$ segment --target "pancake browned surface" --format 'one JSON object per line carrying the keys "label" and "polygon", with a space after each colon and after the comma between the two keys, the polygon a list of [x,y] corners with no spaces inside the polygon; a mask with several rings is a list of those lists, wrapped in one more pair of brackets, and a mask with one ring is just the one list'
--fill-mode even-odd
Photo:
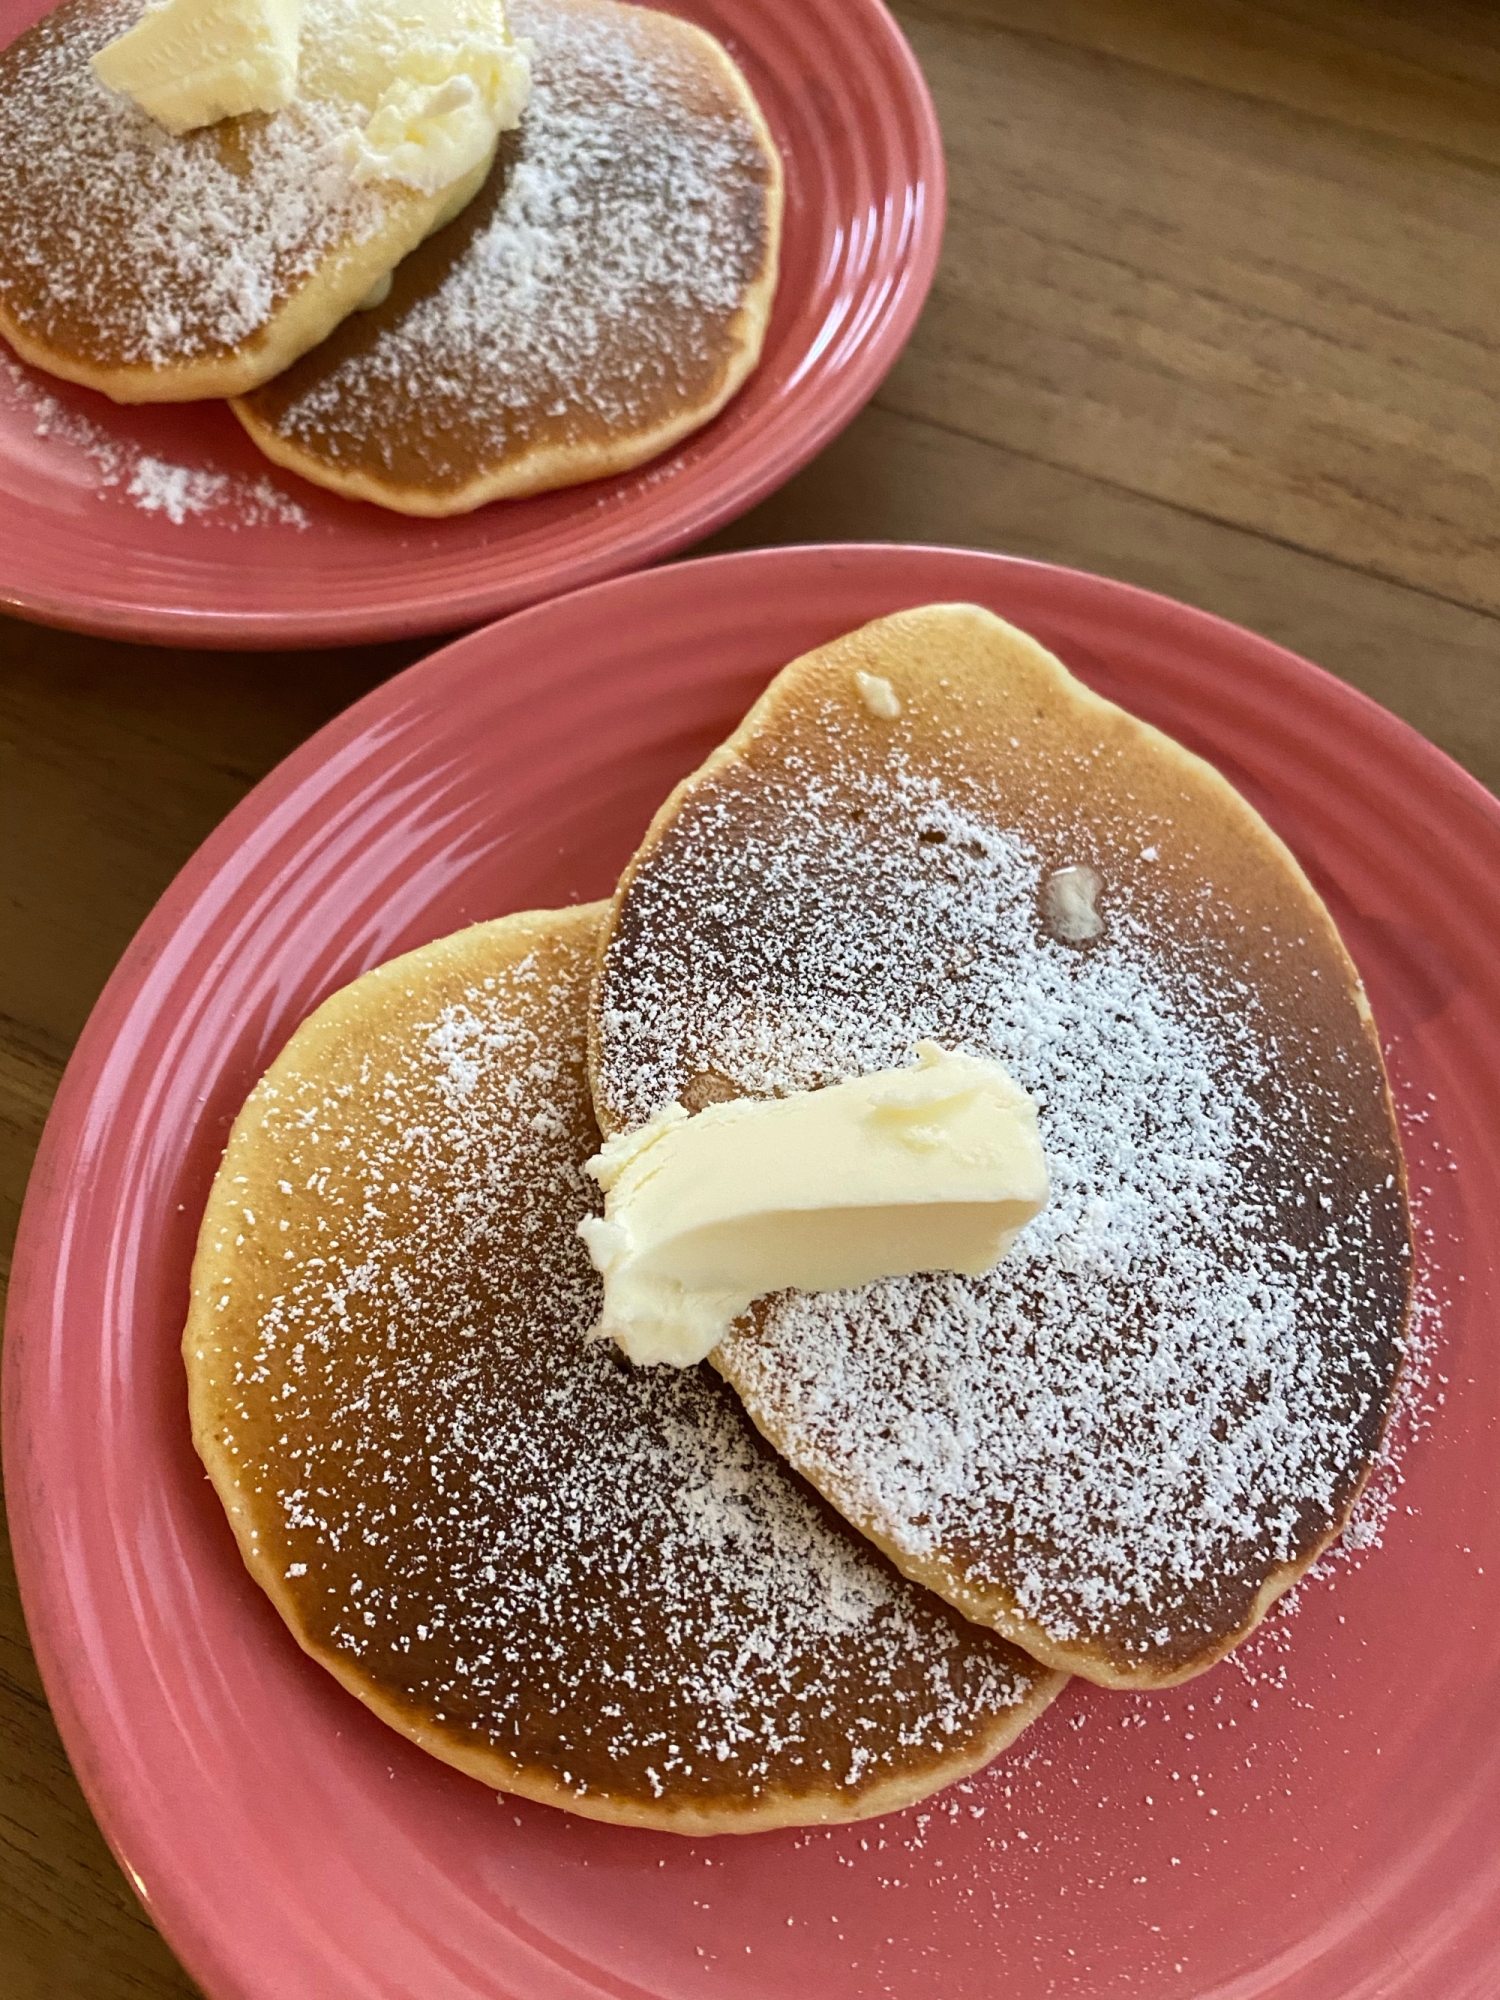
{"label": "pancake browned surface", "polygon": [[93,76],[89,58],[137,21],[139,0],[69,0],[0,54],[0,330],[27,362],[126,402],[219,398],[252,388],[319,341],[427,234],[479,190],[489,163],[436,195],[388,179],[356,186],[336,149],[374,109],[353,99],[339,45],[358,25],[399,38],[400,0],[303,0],[298,98],[282,112],[249,114],[176,137]]}
{"label": "pancake browned surface", "polygon": [[334,490],[411,514],[439,515],[620,472],[653,457],[708,421],[731,397],[758,360],[775,284],[781,208],[780,159],[748,88],[724,50],[700,29],[666,14],[605,0],[530,0],[511,9],[513,28],[533,41],[533,94],[519,132],[505,138],[490,183],[471,210],[400,268],[385,304],[346,323],[327,343],[235,408],[249,433],[274,461]]}
{"label": "pancake browned surface", "polygon": [[295,1035],[238,1119],[203,1222],[185,1345],[195,1437],[251,1567],[304,1647],[378,1714],[440,1758],[496,1786],[601,1819],[697,1834],[860,1817],[909,1803],[987,1760],[1037,1715],[1063,1682],[903,1579],[773,1456],[712,1372],[636,1371],[584,1337],[599,1307],[598,1284],[575,1230],[594,1192],[580,1165],[598,1145],[586,1078],[586,1004],[604,906],[485,924],[395,961],[333,997]]}
{"label": "pancake browned surface", "polygon": [[[910,1061],[918,1037],[1001,1060],[1038,1101],[1053,1199],[993,1274],[896,1279],[838,1296],[777,1295],[738,1326],[714,1357],[784,1455],[905,1570],[1042,1658],[1113,1686],[1162,1685],[1200,1671],[1241,1638],[1342,1527],[1381,1440],[1398,1371],[1411,1271],[1403,1170],[1376,1034],[1356,973],[1325,909],[1289,853],[1245,802],[1201,760],[1088,691],[1027,637],[975,608],[951,605],[883,619],[786,668],[734,737],[662,808],[623,883],[597,986],[595,1103],[606,1131],[636,1126],[666,1102],[776,1094]],[[874,713],[856,674],[890,683],[900,714]]]}

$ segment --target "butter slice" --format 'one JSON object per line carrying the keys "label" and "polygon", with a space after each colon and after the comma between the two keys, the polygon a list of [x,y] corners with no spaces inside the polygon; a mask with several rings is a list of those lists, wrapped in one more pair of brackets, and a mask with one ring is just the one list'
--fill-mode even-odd
{"label": "butter slice", "polygon": [[98,52],[91,61],[96,76],[109,88],[126,95],[174,135],[248,112],[280,110],[292,100],[297,87],[301,0],[165,0],[148,8],[136,25]]}
{"label": "butter slice", "polygon": [[998,1063],[951,1054],[926,1041],[917,1046],[918,1065],[774,1100],[742,1100],[713,1105],[693,1116],[672,1104],[639,1129],[610,1140],[586,1166],[606,1194],[605,1215],[581,1222],[580,1231],[606,1287],[596,1338],[612,1337],[634,1362],[689,1366],[705,1357],[754,1299],[779,1290],[832,1291],[923,1270],[977,1275],[993,1267],[1049,1197],[1034,1103]]}
{"label": "butter slice", "polygon": [[429,196],[463,183],[492,156],[500,133],[518,124],[530,95],[530,50],[509,35],[503,0],[336,0],[319,8],[318,29],[298,64],[302,0],[164,0],[92,59],[95,72],[105,85],[125,94],[176,135],[244,112],[280,110],[301,95],[345,110],[349,123],[338,150],[354,182],[394,180]]}
{"label": "butter slice", "polygon": [[492,153],[500,133],[519,124],[530,93],[529,48],[512,41],[499,0],[414,0],[403,7],[400,38],[371,38],[369,71],[371,114],[361,130],[348,138],[343,151],[356,182],[393,178],[431,195],[465,177]]}

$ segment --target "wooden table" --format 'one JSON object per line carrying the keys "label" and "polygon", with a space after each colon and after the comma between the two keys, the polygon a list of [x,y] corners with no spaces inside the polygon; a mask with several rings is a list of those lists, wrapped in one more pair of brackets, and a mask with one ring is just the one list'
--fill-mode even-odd
{"label": "wooden table", "polygon": [[[1500,776],[1500,15],[1479,0],[909,0],[898,10],[930,78],[948,140],[952,209],[935,293],[907,351],[872,406],[801,476],[710,547],[831,539],[928,540],[1010,550],[1128,578],[1240,621],[1327,666],[1401,714],[1494,788]],[[0,623],[5,715],[5,954],[0,1014],[3,1240],[7,1252],[30,1159],[67,1054],[112,964],[175,870],[244,792],[310,731],[427,646],[267,657],[172,653]],[[52,1728],[7,1565],[0,1579],[0,1990],[11,2000],[159,2000],[196,1991],[140,1910],[98,1835]]]}

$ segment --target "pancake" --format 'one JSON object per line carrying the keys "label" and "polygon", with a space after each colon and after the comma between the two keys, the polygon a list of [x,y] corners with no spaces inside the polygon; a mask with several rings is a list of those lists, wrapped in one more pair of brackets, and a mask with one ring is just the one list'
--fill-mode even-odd
{"label": "pancake", "polygon": [[234,404],[242,423],[269,458],[322,486],[408,514],[438,516],[622,472],[660,454],[717,414],[759,358],[776,278],[782,192],[780,159],[748,87],[723,49],[703,31],[672,16],[607,0],[528,0],[510,11],[515,30],[533,41],[533,94],[519,132],[505,136],[489,186],[470,210],[401,268],[386,303],[352,321],[272,383]]}
{"label": "pancake", "polygon": [[126,403],[222,398],[257,386],[325,337],[408,252],[479,192],[491,162],[435,195],[386,179],[355,185],[336,148],[369,117],[339,51],[354,23],[399,42],[400,0],[303,0],[298,98],[282,112],[248,114],[176,137],[92,75],[89,58],[137,20],[140,0],[69,0],[0,54],[0,331],[26,362]]}
{"label": "pancake", "polygon": [[486,923],[397,960],[332,997],[296,1033],[236,1121],[202,1226],[184,1345],[195,1439],[251,1569],[304,1648],[378,1715],[436,1756],[491,1785],[598,1819],[700,1834],[861,1817],[905,1805],[990,1759],[1054,1697],[1063,1680],[905,1581],[771,1454],[712,1371],[640,1373],[586,1337],[600,1294],[575,1228],[595,1192],[580,1165],[598,1146],[586,1078],[586,1002],[603,911],[597,907]]}
{"label": "pancake", "polygon": [[1359,980],[1326,910],[1286,847],[1208,764],[1084,688],[1032,640],[973,606],[933,606],[878,621],[788,666],[728,742],[664,805],[621,883],[598,979],[592,1065],[596,1110],[607,1133],[636,1127],[664,1104],[780,1094],[911,1061],[918,1038],[1002,1061],[1037,1100],[1053,1198],[992,1274],[903,1278],[836,1295],[781,1294],[756,1306],[712,1356],[768,1440],[904,1571],[1046,1662],[1113,1687],[1163,1686],[1200,1672],[1242,1639],[1342,1528],[1380,1444],[1399,1370],[1411,1268],[1402,1161],[1375,1028]]}

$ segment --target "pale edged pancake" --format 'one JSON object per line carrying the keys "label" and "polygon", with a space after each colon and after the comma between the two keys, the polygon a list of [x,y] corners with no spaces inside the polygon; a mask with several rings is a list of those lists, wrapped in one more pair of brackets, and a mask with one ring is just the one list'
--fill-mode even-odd
{"label": "pale edged pancake", "polygon": [[385,303],[345,323],[326,343],[234,408],[251,437],[273,461],[335,491],[409,514],[436,516],[623,472],[656,456],[712,419],[758,362],[775,288],[782,203],[780,156],[747,84],[723,48],[701,29],[665,13],[606,0],[526,0],[509,11],[514,29],[533,43],[533,93],[519,130],[503,139],[492,179],[471,209],[400,267]]}
{"label": "pale edged pancake", "polygon": [[325,337],[407,253],[480,191],[490,161],[436,195],[388,179],[355,185],[337,149],[374,109],[360,100],[339,46],[348,33],[386,28],[399,46],[400,0],[303,0],[298,98],[281,112],[248,114],[176,137],[93,75],[89,58],[138,20],[140,0],[68,0],[0,54],[0,331],[26,362],[126,403],[194,400],[234,395],[267,380]]}
{"label": "pale edged pancake", "polygon": [[1377,1036],[1359,980],[1325,908],[1284,844],[1208,764],[1089,691],[1028,637],[973,606],[933,606],[882,619],[788,666],[729,741],[662,807],[620,886],[596,989],[592,1066],[596,1110],[607,1133],[638,1125],[664,1103],[779,1094],[910,1061],[918,1038],[1000,1059],[1037,1099],[1053,1199],[992,1275],[909,1277],[838,1295],[783,1294],[759,1304],[713,1356],[768,1440],[904,1571],[1047,1662],[1117,1687],[1163,1686],[1201,1671],[1239,1641],[1342,1529],[1381,1441],[1399,1371],[1411,1269],[1404,1172]]}
{"label": "pale edged pancake", "polygon": [[245,1560],[303,1647],[377,1714],[440,1759],[496,1787],[606,1821],[701,1834],[864,1817],[908,1804],[987,1761],[1032,1721],[1064,1681],[903,1579],[772,1454],[711,1370],[634,1372],[610,1348],[586,1343],[600,1293],[575,1227],[595,1193],[580,1164],[598,1145],[586,1075],[586,1007],[604,905],[483,924],[394,961],[332,997],[292,1037],[235,1124],[202,1226],[184,1343],[195,1442],[226,1508]]}

